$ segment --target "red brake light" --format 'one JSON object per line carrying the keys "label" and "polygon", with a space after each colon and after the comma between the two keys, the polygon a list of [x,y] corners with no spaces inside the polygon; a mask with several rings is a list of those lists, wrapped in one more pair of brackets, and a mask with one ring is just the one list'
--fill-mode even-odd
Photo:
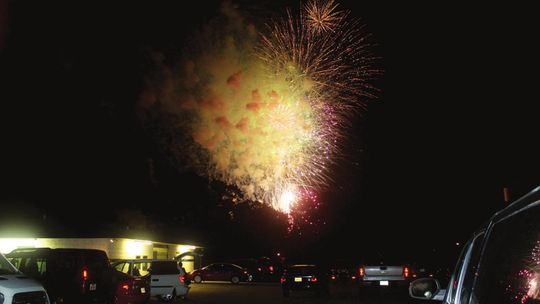
{"label": "red brake light", "polygon": [[351,276],[352,281],[353,280],[356,280],[356,276],[352,275],[354,276]]}
{"label": "red brake light", "polygon": [[334,276],[333,274],[331,277],[332,280],[335,280],[336,278],[335,274]]}
{"label": "red brake light", "polygon": [[363,266],[359,268],[359,277],[362,278],[365,276],[365,270]]}
{"label": "red brake light", "polygon": [[131,286],[131,282],[129,281],[123,281],[118,284],[118,291],[121,295],[122,294],[126,295],[130,293]]}
{"label": "red brake light", "polygon": [[185,279],[184,275],[179,275],[178,278],[181,283],[185,283]]}
{"label": "red brake light", "polygon": [[310,282],[317,282],[317,278],[314,276],[310,278]]}
{"label": "red brake light", "polygon": [[408,267],[406,266],[404,266],[403,269],[403,275],[406,279],[407,278],[410,276],[410,272]]}
{"label": "red brake light", "polygon": [[281,277],[280,282],[282,283],[286,282],[286,278],[285,277]]}
{"label": "red brake light", "polygon": [[270,265],[269,267],[268,267],[270,272],[273,272],[274,271],[274,267]]}
{"label": "red brake light", "polygon": [[88,280],[88,271],[87,269],[83,269],[82,274],[82,278],[85,282],[86,281]]}

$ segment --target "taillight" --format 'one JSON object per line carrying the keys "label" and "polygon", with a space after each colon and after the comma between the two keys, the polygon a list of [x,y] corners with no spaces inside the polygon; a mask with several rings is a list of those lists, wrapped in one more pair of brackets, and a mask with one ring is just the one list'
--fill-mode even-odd
{"label": "taillight", "polygon": [[178,278],[181,283],[185,283],[185,279],[184,275],[179,275]]}
{"label": "taillight", "polygon": [[353,280],[356,280],[356,276],[352,275],[354,276],[351,276],[352,281]]}
{"label": "taillight", "polygon": [[274,267],[270,265],[269,268],[268,266],[269,271],[273,273],[274,269]]}
{"label": "taillight", "polygon": [[121,294],[125,294],[125,295],[129,294],[131,289],[131,285],[129,281],[122,281],[124,282],[120,282],[118,286],[119,286],[119,291]]}
{"label": "taillight", "polygon": [[286,282],[286,278],[285,277],[281,277],[280,282],[282,283]]}
{"label": "taillight", "polygon": [[410,275],[410,271],[408,267],[406,266],[404,266],[403,269],[403,274],[404,278],[408,278]]}
{"label": "taillight", "polygon": [[310,282],[317,282],[317,277],[314,276],[310,278]]}
{"label": "taillight", "polygon": [[87,269],[83,269],[82,273],[82,277],[83,281],[87,281],[88,279],[88,271]]}
{"label": "taillight", "polygon": [[331,277],[332,280],[335,280],[336,278],[335,274],[334,276],[333,274]]}
{"label": "taillight", "polygon": [[359,269],[359,277],[362,278],[365,276],[365,270],[363,266],[362,265]]}

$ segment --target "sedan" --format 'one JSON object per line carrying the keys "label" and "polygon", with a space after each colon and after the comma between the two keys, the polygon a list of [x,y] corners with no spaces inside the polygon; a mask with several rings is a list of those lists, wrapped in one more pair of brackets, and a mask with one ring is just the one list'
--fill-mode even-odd
{"label": "sedan", "polygon": [[247,270],[235,264],[225,263],[214,263],[200,269],[194,270],[190,275],[191,280],[196,283],[200,283],[203,281],[229,281],[234,284],[237,284],[241,282],[248,282],[252,280],[252,276],[248,272]]}

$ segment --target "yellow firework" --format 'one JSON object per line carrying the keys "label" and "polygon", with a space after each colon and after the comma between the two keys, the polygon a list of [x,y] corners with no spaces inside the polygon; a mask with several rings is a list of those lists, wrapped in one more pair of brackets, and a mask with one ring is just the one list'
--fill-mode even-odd
{"label": "yellow firework", "polygon": [[309,1],[297,17],[289,11],[284,19],[269,22],[265,31],[259,31],[246,23],[232,7],[223,6],[226,21],[214,31],[198,37],[198,49],[190,50],[181,69],[167,69],[159,76],[164,80],[158,89],[146,90],[144,103],[147,108],[164,110],[173,115],[163,115],[164,119],[177,118],[171,120],[169,128],[180,129],[183,136],[168,141],[168,145],[201,174],[240,189],[246,199],[263,202],[283,212],[289,213],[297,200],[301,200],[302,193],[309,193],[326,186],[331,178],[329,166],[338,154],[343,137],[343,128],[348,125],[351,113],[362,108],[363,97],[371,95],[370,79],[378,72],[373,67],[374,58],[368,52],[369,46],[356,21],[347,20],[346,13],[338,10],[335,2]]}

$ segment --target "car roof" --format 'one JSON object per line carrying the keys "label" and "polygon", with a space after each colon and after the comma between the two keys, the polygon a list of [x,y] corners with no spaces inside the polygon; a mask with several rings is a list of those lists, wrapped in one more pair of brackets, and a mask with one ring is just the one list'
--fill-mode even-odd
{"label": "car roof", "polygon": [[217,263],[212,263],[205,266],[206,267],[213,265],[230,265],[240,268],[244,268],[241,266],[233,263],[225,262],[215,262]]}
{"label": "car roof", "polygon": [[175,263],[179,262],[175,260],[155,259],[121,259],[113,261],[113,263],[130,262],[170,262]]}
{"label": "car roof", "polygon": [[49,248],[18,248],[20,249],[15,249],[8,254],[20,254],[47,253],[95,253],[106,254],[106,252],[102,250],[96,249],[92,249],[70,248],[53,248],[55,249]]}
{"label": "car roof", "polygon": [[289,268],[298,267],[316,267],[316,265],[312,264],[297,264],[289,266]]}

